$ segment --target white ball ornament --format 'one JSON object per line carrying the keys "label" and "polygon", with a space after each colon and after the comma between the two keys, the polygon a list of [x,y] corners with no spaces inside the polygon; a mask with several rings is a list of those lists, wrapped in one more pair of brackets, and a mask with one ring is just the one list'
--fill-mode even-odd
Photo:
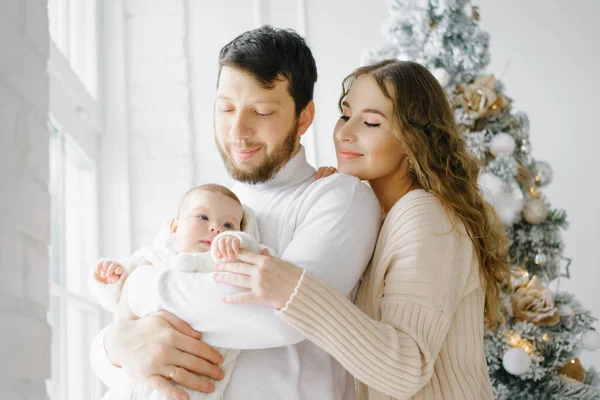
{"label": "white ball ornament", "polygon": [[582,335],[581,340],[582,347],[586,350],[591,351],[595,351],[600,349],[600,335],[597,331],[591,330]]}
{"label": "white ball ornament", "polygon": [[443,68],[437,68],[432,71],[432,73],[434,76],[438,81],[442,87],[446,87],[450,82],[450,78],[451,78],[450,74]]}
{"label": "white ball ornament", "polygon": [[485,200],[494,207],[503,224],[507,225],[511,225],[516,221],[524,206],[523,194],[518,185],[512,186],[508,185],[498,177],[488,171],[480,174],[478,179],[478,183],[481,188]]}
{"label": "white ball ornament", "polygon": [[544,221],[548,215],[549,210],[547,205],[540,199],[530,199],[525,205],[523,209],[523,215],[526,221],[532,224],[538,224]]}
{"label": "white ball ornament", "polygon": [[515,151],[516,147],[516,143],[514,139],[510,134],[506,133],[499,133],[494,136],[490,142],[489,147],[490,153],[495,156],[503,154],[511,154]]}
{"label": "white ball ornament", "polygon": [[564,304],[560,304],[562,305],[559,305],[557,311],[559,316],[562,317],[570,317],[574,315],[574,310],[569,306]]}
{"label": "white ball ornament", "polygon": [[502,363],[505,370],[511,374],[517,376],[525,374],[528,371],[532,364],[530,356],[521,348],[511,348],[504,354]]}

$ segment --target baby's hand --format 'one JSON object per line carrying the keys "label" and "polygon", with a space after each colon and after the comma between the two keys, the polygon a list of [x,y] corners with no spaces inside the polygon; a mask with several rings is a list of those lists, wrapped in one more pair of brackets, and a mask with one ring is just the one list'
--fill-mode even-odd
{"label": "baby's hand", "polygon": [[224,236],[219,238],[213,243],[212,250],[214,256],[218,259],[228,258],[232,260],[236,258],[240,251],[240,241],[237,237],[231,236]]}
{"label": "baby's hand", "polygon": [[336,168],[332,167],[320,167],[317,172],[315,176],[315,180],[316,180],[327,177],[333,174],[337,171]]}
{"label": "baby's hand", "polygon": [[114,283],[118,281],[124,272],[123,267],[118,263],[113,261],[107,260],[100,260],[97,264],[94,271],[94,276],[96,280],[106,284]]}

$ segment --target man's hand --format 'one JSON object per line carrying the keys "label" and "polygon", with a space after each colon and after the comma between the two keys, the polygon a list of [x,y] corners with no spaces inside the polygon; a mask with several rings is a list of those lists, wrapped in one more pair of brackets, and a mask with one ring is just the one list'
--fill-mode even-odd
{"label": "man's hand", "polygon": [[165,311],[161,311],[135,321],[120,321],[114,323],[106,330],[104,344],[109,360],[114,364],[121,367],[133,378],[147,383],[165,396],[172,399],[189,399],[188,394],[171,383],[168,379],[192,390],[208,393],[214,391],[214,383],[195,374],[217,380],[223,379],[224,373],[217,365],[223,363],[223,357],[219,352],[199,340],[200,334],[179,318]]}

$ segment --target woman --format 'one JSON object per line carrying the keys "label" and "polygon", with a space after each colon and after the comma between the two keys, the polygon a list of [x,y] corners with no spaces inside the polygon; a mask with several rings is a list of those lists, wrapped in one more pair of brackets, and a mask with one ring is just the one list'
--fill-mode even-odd
{"label": "woman", "polygon": [[336,358],[356,379],[357,399],[411,398],[417,399],[493,399],[483,348],[484,322],[492,326],[500,319],[497,310],[501,285],[508,280],[509,269],[505,262],[507,241],[497,216],[480,195],[477,183],[479,168],[477,161],[469,154],[459,133],[446,94],[435,78],[422,66],[417,63],[388,60],[375,65],[359,68],[344,80],[340,106],[342,114],[334,132],[339,171],[368,180],[380,203],[385,217],[372,261],[363,278],[354,304],[338,293],[324,281],[292,264],[273,260],[266,256],[241,253],[237,262],[220,265],[214,278],[219,282],[248,288],[252,291],[225,298],[229,303],[258,303],[274,307],[282,317],[305,336]]}

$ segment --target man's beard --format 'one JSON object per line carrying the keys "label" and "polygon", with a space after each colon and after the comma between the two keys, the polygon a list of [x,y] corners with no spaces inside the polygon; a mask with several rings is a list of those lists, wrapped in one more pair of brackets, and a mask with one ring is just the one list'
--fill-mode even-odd
{"label": "man's beard", "polygon": [[274,177],[279,171],[292,157],[296,148],[299,121],[296,121],[294,125],[285,138],[271,153],[266,155],[265,158],[260,165],[244,169],[238,168],[234,163],[230,152],[230,148],[225,149],[221,145],[215,135],[215,139],[218,150],[225,164],[227,171],[234,180],[245,183],[252,184],[256,184],[268,181]]}

